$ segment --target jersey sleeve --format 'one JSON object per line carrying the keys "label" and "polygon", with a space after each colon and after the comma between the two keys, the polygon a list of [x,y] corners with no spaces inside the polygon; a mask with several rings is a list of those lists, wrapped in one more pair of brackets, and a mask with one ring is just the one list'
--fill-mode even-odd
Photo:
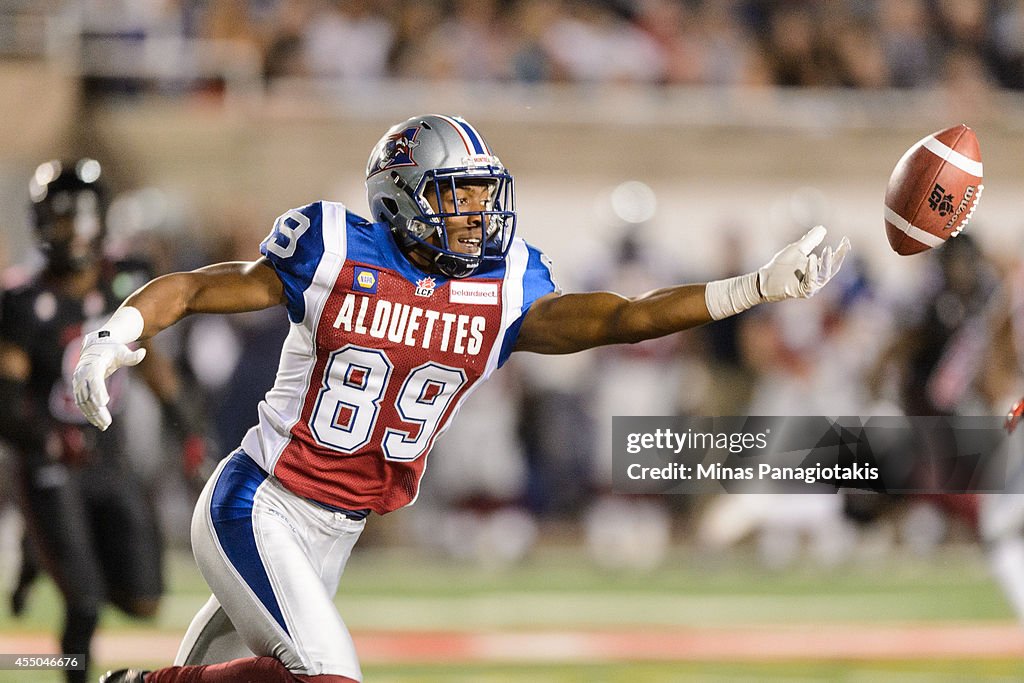
{"label": "jersey sleeve", "polygon": [[515,346],[522,323],[528,310],[536,300],[550,293],[560,291],[553,275],[551,261],[542,252],[531,245],[526,244],[527,254],[526,266],[522,278],[522,305],[517,317],[507,329],[502,342],[502,347],[498,362],[498,367],[502,366],[511,354]]}
{"label": "jersey sleeve", "polygon": [[323,216],[321,202],[316,202],[297,209],[291,209],[277,218],[270,233],[260,246],[260,251],[273,266],[284,286],[286,305],[290,320],[295,323],[301,322],[305,314],[305,301],[302,295],[310,285],[317,268],[324,254]]}

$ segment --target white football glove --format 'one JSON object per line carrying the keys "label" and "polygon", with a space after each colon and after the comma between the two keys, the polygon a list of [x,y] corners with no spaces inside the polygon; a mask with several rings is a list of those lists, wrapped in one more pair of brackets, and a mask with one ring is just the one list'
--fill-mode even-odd
{"label": "white football glove", "polygon": [[81,354],[73,375],[73,392],[77,405],[89,422],[101,430],[106,430],[113,420],[107,406],[109,398],[105,380],[118,369],[125,366],[133,366],[142,361],[146,354],[146,350],[142,348],[132,351],[126,344],[99,336],[99,332],[92,332],[85,337]]}
{"label": "white football glove", "polygon": [[835,252],[830,246],[823,248],[819,256],[812,251],[823,241],[827,232],[824,226],[819,225],[808,231],[802,238],[788,245],[776,254],[769,263],[758,270],[758,289],[764,301],[772,302],[792,298],[809,298],[822,288],[839,270],[846,255],[850,248],[849,240],[844,236]]}

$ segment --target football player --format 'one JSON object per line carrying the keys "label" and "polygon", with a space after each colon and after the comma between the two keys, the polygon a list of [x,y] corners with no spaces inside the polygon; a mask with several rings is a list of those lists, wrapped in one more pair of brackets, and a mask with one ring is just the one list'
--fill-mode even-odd
{"label": "football player", "polygon": [[979,516],[979,526],[982,540],[995,576],[1003,590],[1017,619],[1024,625],[1024,578],[1021,573],[1024,566],[1024,467],[1021,454],[1021,432],[1017,432],[1020,421],[1024,418],[1024,397],[1011,407],[1007,414],[1004,426],[1009,435],[1007,446],[1010,450],[1009,461],[1012,465],[1008,470],[1005,491],[980,497]]}
{"label": "football player", "polygon": [[546,257],[517,236],[513,179],[477,130],[458,116],[416,116],[391,128],[373,148],[365,175],[372,221],[361,218],[337,202],[319,201],[281,214],[261,247],[262,259],[221,264],[158,278],[130,296],[101,329],[87,336],[75,375],[75,397],[87,419],[102,430],[112,425],[106,379],[120,367],[141,362],[144,353],[127,345],[150,337],[189,314],[242,312],[284,304],[290,317],[290,331],[282,350],[276,382],[259,407],[257,423],[209,480],[197,504],[192,527],[193,552],[213,595],[189,626],[174,666],[147,674],[131,668],[107,674],[104,683],[190,681],[308,681],[334,683],[362,680],[352,639],[333,602],[340,576],[370,513],[383,514],[414,502],[429,450],[471,392],[517,350],[560,355],[608,344],[637,342],[698,326],[765,302],[813,295],[836,273],[849,247],[848,240],[814,253],[827,231],[818,225],[756,272],[708,284],[673,286],[630,299],[608,292],[561,294]]}
{"label": "football player", "polygon": [[[161,543],[150,505],[124,455],[123,428],[102,432],[87,428],[70,389],[84,334],[108,317],[123,297],[152,276],[135,264],[108,262],[103,256],[105,191],[98,162],[90,158],[68,163],[53,161],[40,165],[30,181],[31,219],[45,262],[38,274],[2,293],[0,301],[0,403],[8,413],[0,423],[0,434],[17,454],[22,507],[27,533],[22,572],[10,602],[17,613],[23,608],[36,561],[51,574],[64,600],[65,614],[61,643],[62,653],[87,657],[101,606],[108,601],[131,615],[145,617],[155,613],[162,590]],[[170,403],[180,394],[177,378],[166,361],[159,360],[144,373],[157,394]],[[111,411],[121,409],[126,385],[123,377],[111,383]],[[68,682],[86,681],[86,670],[66,671]]]}

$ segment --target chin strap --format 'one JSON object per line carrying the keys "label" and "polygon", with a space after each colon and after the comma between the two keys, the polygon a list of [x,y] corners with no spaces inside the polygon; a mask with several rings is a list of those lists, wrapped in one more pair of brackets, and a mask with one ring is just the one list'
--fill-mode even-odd
{"label": "chin strap", "polygon": [[434,258],[435,267],[444,275],[451,278],[463,278],[473,274],[479,267],[481,262],[479,257],[460,257],[449,254],[442,253],[438,253]]}

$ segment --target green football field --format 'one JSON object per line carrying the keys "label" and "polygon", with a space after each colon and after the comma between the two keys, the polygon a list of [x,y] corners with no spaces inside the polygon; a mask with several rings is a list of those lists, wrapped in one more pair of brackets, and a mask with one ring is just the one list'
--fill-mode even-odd
{"label": "green football field", "polygon": [[[1024,631],[1017,627],[976,546],[964,544],[927,558],[891,557],[860,560],[836,569],[800,568],[779,572],[762,571],[744,554],[710,560],[680,549],[665,568],[649,574],[615,574],[596,569],[577,549],[543,547],[524,564],[511,568],[485,570],[407,550],[358,549],[345,575],[337,603],[355,637],[368,681],[394,682],[749,681],[1024,681]],[[96,649],[99,666],[167,664],[192,614],[206,598],[205,587],[186,552],[169,557],[170,590],[157,621],[142,626],[111,611],[105,614]],[[40,583],[22,620],[0,615],[0,652],[54,652],[53,632],[60,620],[54,587]],[[0,683],[61,681],[55,672],[0,671]]]}

